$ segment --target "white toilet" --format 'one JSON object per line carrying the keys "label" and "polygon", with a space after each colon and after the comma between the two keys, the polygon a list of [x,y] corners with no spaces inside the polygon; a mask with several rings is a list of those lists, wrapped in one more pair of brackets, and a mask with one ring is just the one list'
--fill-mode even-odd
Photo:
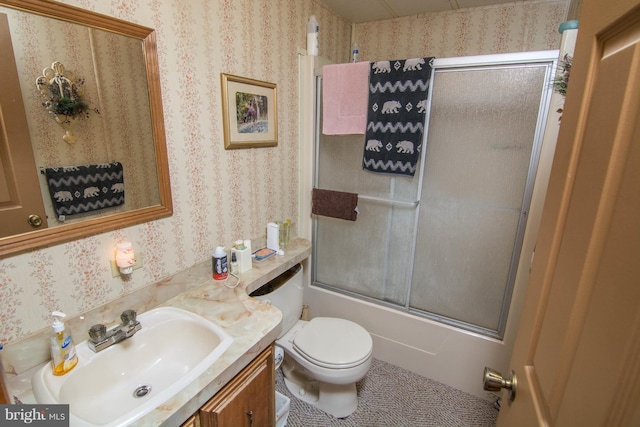
{"label": "white toilet", "polygon": [[285,356],[282,366],[286,386],[293,395],[338,418],[348,417],[357,407],[357,395],[355,383],[364,377],[370,368],[372,357],[372,337],[362,326],[348,320],[336,318],[320,317],[305,321],[299,319],[302,308],[303,280],[302,265],[298,264],[252,293],[252,297],[268,301],[283,312],[282,330],[275,344],[284,349]]}

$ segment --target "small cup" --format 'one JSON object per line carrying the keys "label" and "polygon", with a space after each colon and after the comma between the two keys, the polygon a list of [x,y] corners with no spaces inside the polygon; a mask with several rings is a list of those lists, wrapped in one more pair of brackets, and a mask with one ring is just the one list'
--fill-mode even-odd
{"label": "small cup", "polygon": [[280,248],[284,248],[288,245],[289,241],[290,221],[286,221],[280,224],[279,233],[279,244]]}

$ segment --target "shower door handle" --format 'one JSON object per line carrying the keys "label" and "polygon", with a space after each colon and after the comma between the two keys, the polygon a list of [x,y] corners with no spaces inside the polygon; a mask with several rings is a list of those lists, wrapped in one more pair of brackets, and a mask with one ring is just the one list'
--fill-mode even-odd
{"label": "shower door handle", "polygon": [[499,391],[503,388],[509,390],[509,400],[513,401],[516,395],[517,381],[515,371],[511,371],[509,377],[503,377],[501,373],[485,366],[483,377],[483,389],[489,391]]}

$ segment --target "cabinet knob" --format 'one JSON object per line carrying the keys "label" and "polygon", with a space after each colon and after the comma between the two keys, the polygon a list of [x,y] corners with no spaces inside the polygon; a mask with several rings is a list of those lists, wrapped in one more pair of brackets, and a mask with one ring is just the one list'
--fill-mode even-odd
{"label": "cabinet knob", "polygon": [[249,423],[249,427],[252,427],[253,423],[253,412],[250,410],[246,412],[248,419]]}

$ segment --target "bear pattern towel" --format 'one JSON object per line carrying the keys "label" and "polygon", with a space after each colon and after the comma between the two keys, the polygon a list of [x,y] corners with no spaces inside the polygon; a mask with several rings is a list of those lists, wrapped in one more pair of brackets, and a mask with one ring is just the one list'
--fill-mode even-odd
{"label": "bear pattern towel", "polygon": [[79,214],[121,205],[125,202],[124,193],[123,167],[120,162],[102,164],[45,168],[44,172],[46,177],[49,190],[54,208],[61,221],[67,216]]}
{"label": "bear pattern towel", "polygon": [[374,172],[414,176],[422,147],[428,92],[432,71],[432,57],[401,60],[372,62],[370,68],[368,114],[363,161],[363,169]]}

